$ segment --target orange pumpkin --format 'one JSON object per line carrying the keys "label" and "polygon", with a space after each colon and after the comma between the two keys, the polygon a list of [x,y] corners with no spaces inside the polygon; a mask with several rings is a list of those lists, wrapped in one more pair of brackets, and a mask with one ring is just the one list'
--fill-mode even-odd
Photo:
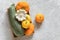
{"label": "orange pumpkin", "polygon": [[32,23],[28,26],[30,27],[25,31],[25,35],[28,36],[32,35],[34,31],[34,25]]}
{"label": "orange pumpkin", "polygon": [[24,9],[28,12],[29,12],[29,8],[30,10],[28,3],[26,2],[19,2],[16,6],[16,10],[23,9]]}
{"label": "orange pumpkin", "polygon": [[42,23],[44,20],[44,15],[42,14],[36,14],[35,21],[38,23]]}

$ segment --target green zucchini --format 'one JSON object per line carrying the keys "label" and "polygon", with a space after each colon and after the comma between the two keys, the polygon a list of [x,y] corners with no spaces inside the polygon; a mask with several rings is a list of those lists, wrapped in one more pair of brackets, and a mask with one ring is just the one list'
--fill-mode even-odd
{"label": "green zucchini", "polygon": [[12,27],[13,31],[16,36],[21,36],[22,35],[23,37],[24,33],[24,29],[22,28],[20,23],[15,19],[15,15],[16,11],[15,8],[15,4],[12,4],[10,8],[9,7],[8,12],[10,23]]}

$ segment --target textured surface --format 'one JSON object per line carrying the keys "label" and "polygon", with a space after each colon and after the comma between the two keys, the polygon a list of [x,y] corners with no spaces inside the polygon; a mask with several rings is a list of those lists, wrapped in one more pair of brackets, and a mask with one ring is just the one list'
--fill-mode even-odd
{"label": "textured surface", "polygon": [[[35,25],[35,34],[34,32],[33,36],[29,37],[23,37],[13,38],[12,32],[11,31],[9,22],[7,13],[5,12],[7,12],[7,8],[13,3],[16,3],[21,0],[0,0],[0,40],[15,40],[13,39],[20,40],[60,40],[60,0],[27,0],[28,4],[29,2],[30,8],[30,12],[32,20]],[[44,22],[40,25],[36,24],[34,21],[36,13],[40,13],[44,14],[45,18]]]}

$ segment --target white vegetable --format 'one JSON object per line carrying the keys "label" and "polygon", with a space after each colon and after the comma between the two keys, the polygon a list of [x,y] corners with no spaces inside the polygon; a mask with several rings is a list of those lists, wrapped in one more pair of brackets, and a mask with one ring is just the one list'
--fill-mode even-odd
{"label": "white vegetable", "polygon": [[26,14],[27,12],[23,9],[17,10],[17,13],[15,14],[16,18],[18,21],[22,21],[26,19]]}

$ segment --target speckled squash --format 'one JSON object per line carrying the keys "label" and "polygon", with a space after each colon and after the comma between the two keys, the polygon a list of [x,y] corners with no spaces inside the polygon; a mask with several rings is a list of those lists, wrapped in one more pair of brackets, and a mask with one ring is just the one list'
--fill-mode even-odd
{"label": "speckled squash", "polygon": [[10,23],[12,27],[12,29],[15,35],[18,36],[23,36],[24,34],[24,30],[21,26],[21,25],[15,18],[15,12],[16,14],[15,5],[13,3],[10,8],[9,7],[8,12]]}

